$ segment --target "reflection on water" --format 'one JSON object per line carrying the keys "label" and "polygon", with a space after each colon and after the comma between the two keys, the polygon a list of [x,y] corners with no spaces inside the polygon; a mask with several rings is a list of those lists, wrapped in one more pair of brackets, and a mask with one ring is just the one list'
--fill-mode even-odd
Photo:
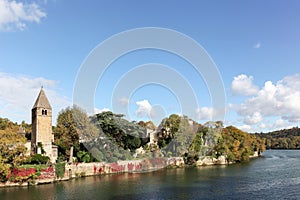
{"label": "reflection on water", "polygon": [[120,174],[89,177],[53,184],[21,188],[4,188],[0,189],[0,199],[11,199],[15,200],[20,199],[221,199],[299,199],[300,183],[300,151],[276,151],[272,150],[264,153],[264,157],[253,160],[248,163],[225,166],[216,166],[196,168],[165,169],[147,173],[139,174],[135,173],[131,174]]}

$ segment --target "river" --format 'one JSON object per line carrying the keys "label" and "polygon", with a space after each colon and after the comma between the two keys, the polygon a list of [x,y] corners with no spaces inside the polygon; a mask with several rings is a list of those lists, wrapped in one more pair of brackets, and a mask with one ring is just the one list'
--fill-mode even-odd
{"label": "river", "polygon": [[35,199],[81,199],[85,200],[92,199],[273,199],[300,199],[300,151],[294,150],[271,150],[264,153],[262,157],[253,160],[247,163],[235,164],[228,166],[210,166],[198,168],[187,168],[167,169],[141,174],[120,174],[89,177],[51,184],[26,187],[0,188],[0,199],[18,200]]}

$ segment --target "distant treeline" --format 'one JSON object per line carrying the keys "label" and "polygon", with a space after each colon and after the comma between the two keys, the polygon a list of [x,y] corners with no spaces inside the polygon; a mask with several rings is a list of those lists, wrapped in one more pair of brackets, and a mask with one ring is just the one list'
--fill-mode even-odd
{"label": "distant treeline", "polygon": [[300,149],[300,128],[296,127],[289,129],[285,129],[271,132],[265,133],[256,133],[257,136],[263,139],[265,139],[266,147],[268,149]]}

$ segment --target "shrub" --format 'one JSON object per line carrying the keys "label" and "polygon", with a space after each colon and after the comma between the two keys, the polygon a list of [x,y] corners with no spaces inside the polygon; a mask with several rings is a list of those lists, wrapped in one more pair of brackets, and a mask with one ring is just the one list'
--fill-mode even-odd
{"label": "shrub", "polygon": [[90,162],[91,158],[89,153],[85,151],[80,151],[77,153],[77,157],[80,162],[85,162],[86,163]]}
{"label": "shrub", "polygon": [[0,181],[3,182],[7,181],[7,179],[10,173],[10,165],[2,162],[0,162]]}
{"label": "shrub", "polygon": [[47,156],[44,156],[40,154],[35,154],[35,155],[31,157],[29,161],[30,161],[29,164],[45,164],[49,162],[50,160],[51,159]]}
{"label": "shrub", "polygon": [[22,168],[20,169],[16,168],[14,169],[13,169],[8,177],[8,178],[10,181],[19,182],[23,182],[31,178],[33,179],[37,178],[36,171],[36,169],[34,168]]}
{"label": "shrub", "polygon": [[57,178],[62,178],[64,177],[65,169],[65,163],[63,162],[59,163],[56,163],[55,166],[55,174]]}

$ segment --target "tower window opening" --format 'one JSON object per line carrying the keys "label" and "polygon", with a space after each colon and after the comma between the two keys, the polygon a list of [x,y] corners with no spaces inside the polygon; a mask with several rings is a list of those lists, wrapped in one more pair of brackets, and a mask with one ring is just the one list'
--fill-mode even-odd
{"label": "tower window opening", "polygon": [[47,115],[47,110],[42,109],[44,110],[42,110],[42,115]]}

